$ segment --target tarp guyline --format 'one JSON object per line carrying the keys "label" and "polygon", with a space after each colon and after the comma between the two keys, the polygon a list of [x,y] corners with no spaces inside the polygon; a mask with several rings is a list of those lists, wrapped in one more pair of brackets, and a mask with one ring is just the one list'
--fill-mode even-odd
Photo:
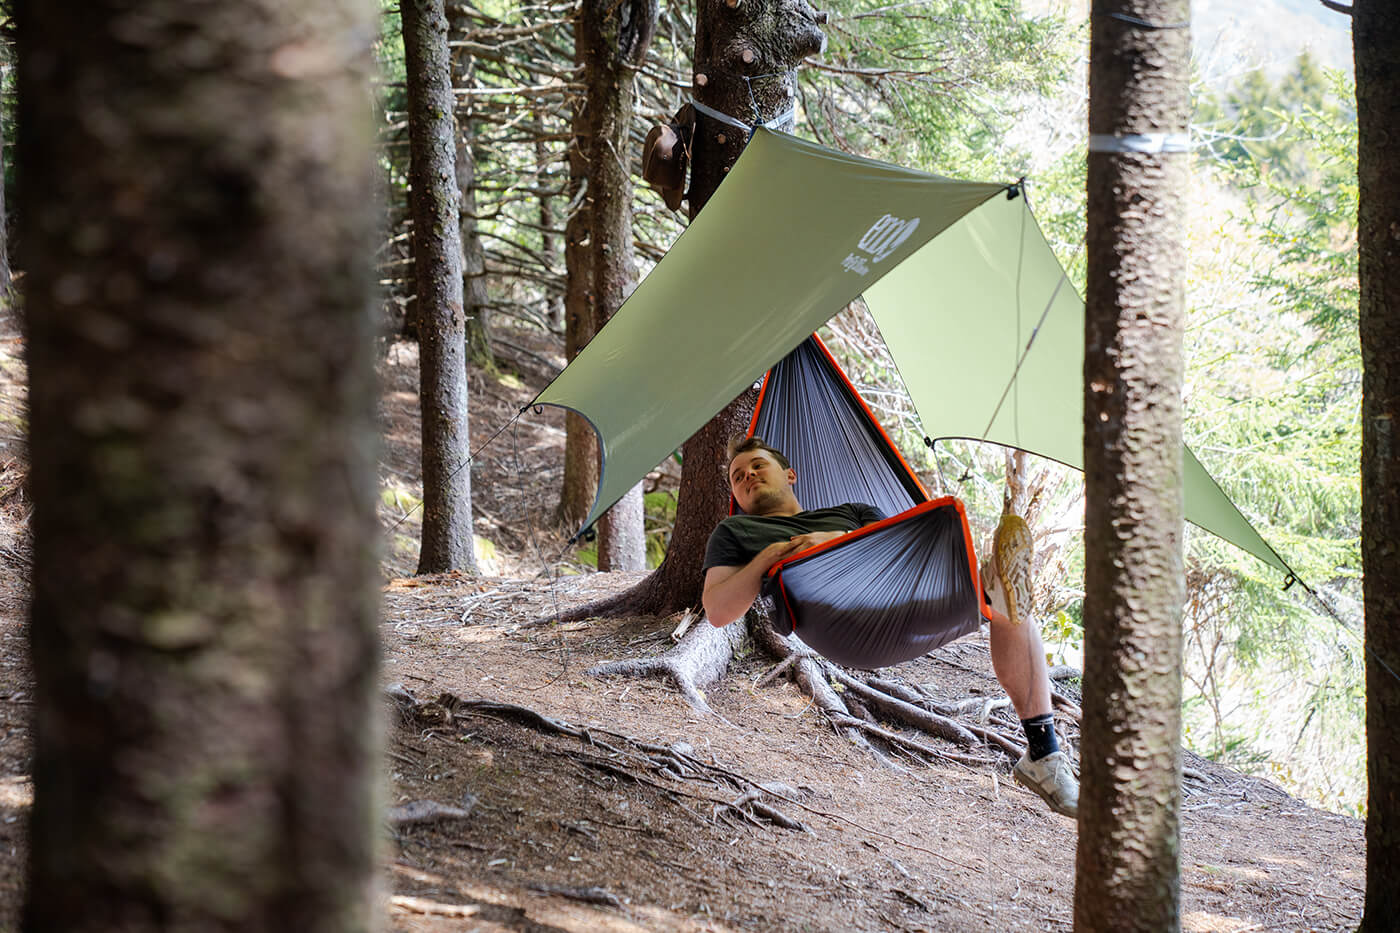
{"label": "tarp guyline", "polygon": [[[925,430],[931,437],[984,440],[1028,451],[1082,469],[1084,306],[1014,186],[956,181],[831,150],[760,127],[731,171],[701,212],[608,324],[532,403],[561,406],[579,413],[598,433],[602,463],[598,492],[585,528],[723,407],[846,305],[862,294],[891,352]],[[1186,518],[1283,571],[1289,570],[1187,448],[1183,453]]]}

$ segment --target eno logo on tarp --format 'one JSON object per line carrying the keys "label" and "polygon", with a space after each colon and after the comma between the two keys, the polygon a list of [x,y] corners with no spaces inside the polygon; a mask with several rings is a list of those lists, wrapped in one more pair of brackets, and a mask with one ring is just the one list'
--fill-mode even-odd
{"label": "eno logo on tarp", "polygon": [[871,263],[879,263],[890,255],[914,233],[920,222],[920,218],[906,220],[886,213],[871,226],[861,238],[856,249],[842,261],[843,269],[862,275],[869,274]]}

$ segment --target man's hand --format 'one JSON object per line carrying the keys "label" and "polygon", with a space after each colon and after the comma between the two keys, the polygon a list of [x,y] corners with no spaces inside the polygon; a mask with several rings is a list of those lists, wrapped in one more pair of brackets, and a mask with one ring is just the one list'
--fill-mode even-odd
{"label": "man's hand", "polygon": [[741,618],[759,595],[763,579],[771,567],[783,559],[805,549],[841,536],[844,532],[831,531],[807,533],[768,545],[744,566],[713,566],[706,572],[702,602],[711,625],[721,627]]}
{"label": "man's hand", "polygon": [[800,550],[806,549],[842,536],[848,532],[834,531],[816,532],[808,533],[790,538],[788,544],[793,547],[785,556]]}

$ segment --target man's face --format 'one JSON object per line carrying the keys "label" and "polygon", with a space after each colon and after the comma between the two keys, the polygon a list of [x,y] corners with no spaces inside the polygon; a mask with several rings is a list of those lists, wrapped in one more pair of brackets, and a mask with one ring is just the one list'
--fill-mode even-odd
{"label": "man's face", "polygon": [[748,514],[761,515],[785,506],[795,497],[791,489],[797,478],[793,470],[783,468],[769,452],[760,449],[741,453],[729,464],[729,479],[732,493],[738,505]]}

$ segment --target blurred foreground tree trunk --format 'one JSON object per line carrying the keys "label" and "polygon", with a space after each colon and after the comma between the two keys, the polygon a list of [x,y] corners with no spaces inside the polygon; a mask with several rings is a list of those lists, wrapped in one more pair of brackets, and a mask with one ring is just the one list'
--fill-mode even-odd
{"label": "blurred foreground tree trunk", "polygon": [[1368,783],[1366,899],[1362,931],[1392,930],[1400,916],[1400,173],[1395,141],[1400,115],[1400,10],[1387,0],[1356,0],[1353,6],[1358,131],[1360,334],[1363,363],[1362,442],[1362,547],[1366,647]]}
{"label": "blurred foreground tree trunk", "polygon": [[[0,101],[0,306],[8,305],[12,299],[12,271],[9,240],[10,220],[5,198],[4,181],[9,157],[8,146],[9,127],[5,123],[3,101]],[[11,36],[13,29],[12,17],[9,12],[13,6],[13,2],[0,4],[0,17],[4,18],[0,25],[0,61],[7,67],[13,66],[14,54]]]}
{"label": "blurred foreground tree trunk", "polygon": [[1179,929],[1179,873],[1181,625],[1184,600],[1181,394],[1183,377],[1182,344],[1185,268],[1183,227],[1190,39],[1188,0],[1110,0],[1095,7],[1091,27],[1089,125],[1084,464],[1086,473],[1083,738],[1074,920],[1077,931],[1167,931]]}
{"label": "blurred foreground tree trunk", "polygon": [[418,573],[476,569],[472,521],[468,383],[466,367],[467,333],[457,186],[455,108],[447,34],[448,27],[443,0],[401,0],[409,115],[411,208],[420,362],[423,504],[423,524]]}
{"label": "blurred foreground tree trunk", "polygon": [[361,0],[231,0],[218,4],[147,0],[95,5],[68,0],[19,0],[19,199],[29,343],[34,551],[31,637],[36,682],[34,784],[25,928],[34,931],[352,931],[373,929],[377,678],[377,596],[371,253],[375,231],[370,74],[376,10]]}

